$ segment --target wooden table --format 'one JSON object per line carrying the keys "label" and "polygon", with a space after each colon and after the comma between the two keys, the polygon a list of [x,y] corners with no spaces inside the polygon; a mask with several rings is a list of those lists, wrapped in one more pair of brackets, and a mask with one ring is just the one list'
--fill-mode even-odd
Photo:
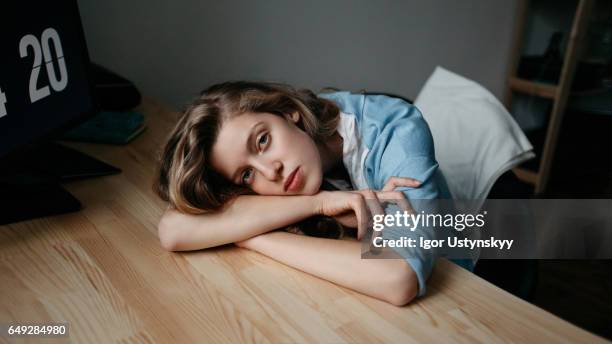
{"label": "wooden table", "polygon": [[75,342],[148,341],[163,342],[360,342],[364,343],[385,342],[604,342],[600,338],[520,299],[445,260],[438,263],[430,280],[426,297],[399,308],[335,285],[278,263],[262,255],[232,246],[186,253],[165,252],[160,246],[156,234],[156,225],[166,204],[154,196],[151,187],[156,153],[177,117],[176,113],[150,99],[145,99],[140,109],[147,116],[148,130],[127,146],[75,143],[69,145],[123,169],[122,174],[66,184],[66,188],[84,203],[85,209],[80,212],[22,222],[0,227],[0,323],[39,322],[69,322],[70,340]]}

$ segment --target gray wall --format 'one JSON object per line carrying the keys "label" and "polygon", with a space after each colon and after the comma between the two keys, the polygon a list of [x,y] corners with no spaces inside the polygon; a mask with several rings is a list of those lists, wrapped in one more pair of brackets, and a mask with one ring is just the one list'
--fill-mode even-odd
{"label": "gray wall", "polygon": [[327,85],[344,89],[393,92],[413,99],[437,64],[479,82],[501,99],[504,91],[517,3],[509,0],[347,1],[216,1],[108,0],[104,1],[78,0],[91,58],[133,81],[142,92],[178,108],[203,88],[213,83],[237,79],[274,80],[317,90]]}

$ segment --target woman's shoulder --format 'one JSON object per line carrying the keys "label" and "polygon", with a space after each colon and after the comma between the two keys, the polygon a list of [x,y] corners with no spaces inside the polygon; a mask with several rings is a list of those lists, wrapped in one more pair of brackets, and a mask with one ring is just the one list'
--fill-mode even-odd
{"label": "woman's shoulder", "polygon": [[319,97],[334,101],[339,107],[341,112],[354,115],[357,117],[359,117],[362,111],[364,103],[365,95],[363,94],[356,94],[349,91],[339,91],[335,92],[327,92],[318,94]]}
{"label": "woman's shoulder", "polygon": [[421,112],[417,107],[401,99],[382,95],[367,96],[360,118],[361,125],[360,125],[363,142],[370,147],[378,144],[387,145],[392,139],[396,142],[400,142],[406,148],[411,148],[413,154],[423,154],[423,150],[429,151],[433,146],[433,140],[430,129]]}
{"label": "woman's shoulder", "polygon": [[340,91],[319,94],[320,97],[334,101],[345,115],[353,115],[357,125],[358,133],[362,141],[370,149],[376,144],[388,142],[389,136],[399,139],[410,146],[415,147],[433,146],[433,139],[428,125],[419,109],[412,104],[400,98],[383,95],[356,94],[349,91]]}

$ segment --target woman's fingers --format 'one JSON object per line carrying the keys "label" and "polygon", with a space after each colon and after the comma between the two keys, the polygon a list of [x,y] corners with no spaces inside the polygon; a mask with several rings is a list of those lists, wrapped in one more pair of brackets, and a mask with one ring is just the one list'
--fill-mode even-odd
{"label": "woman's fingers", "polygon": [[408,212],[410,214],[415,213],[413,208],[403,192],[397,191],[381,191],[376,193],[379,200],[388,201],[392,201],[398,204],[401,210]]}
{"label": "woman's fingers", "polygon": [[[358,220],[361,226],[358,231],[358,239],[362,238],[369,226],[370,221],[373,220],[374,216],[379,214],[384,215],[384,210],[377,197],[377,194],[373,190],[368,189],[364,190],[359,190],[357,193],[360,195],[362,206],[365,207],[365,213],[366,217],[359,217]],[[367,221],[362,221],[362,219],[367,219]],[[368,226],[364,225],[368,223]]]}
{"label": "woman's fingers", "polygon": [[406,177],[401,177],[393,176],[395,177],[390,177],[385,185],[381,191],[393,191],[395,188],[400,187],[419,187],[421,184],[421,182],[415,179]]}
{"label": "woman's fingers", "polygon": [[[370,226],[373,226],[374,215],[384,215],[384,209],[380,202],[378,197],[379,193],[369,189],[359,191],[364,196],[364,200],[367,204],[367,207],[370,212],[370,216],[368,218],[366,230],[370,230]],[[372,231],[372,237],[370,241],[370,245],[368,250],[371,254],[376,255],[380,252],[380,248],[374,247],[372,243],[373,243],[375,238],[382,235],[382,233],[378,231]],[[366,232],[362,232],[361,236],[358,236],[358,239],[362,239]]]}
{"label": "woman's fingers", "polygon": [[[419,182],[411,178],[395,177],[390,179],[383,191],[375,191],[370,189],[347,192],[341,191],[321,192],[318,197],[320,203],[318,213],[336,218],[342,225],[350,227],[357,227],[357,235],[358,239],[363,238],[369,228],[370,223],[373,219],[375,215],[384,215],[385,211],[381,201],[388,202],[397,203],[400,209],[409,213],[414,213],[414,209],[409,202],[403,192],[388,190],[393,187],[404,186],[414,187],[419,185]],[[375,235],[381,234],[376,231]]]}
{"label": "woman's fingers", "polygon": [[370,209],[371,215],[380,214],[384,214],[384,210],[377,196],[377,193],[370,189],[365,189],[367,190],[361,190],[360,192],[364,197],[368,207]]}
{"label": "woman's fingers", "polygon": [[369,212],[362,196],[358,194],[354,199],[351,204],[356,217],[357,225],[357,239],[360,240],[363,236],[365,232],[366,228],[362,220],[369,217]]}
{"label": "woman's fingers", "polygon": [[401,209],[409,214],[415,214],[414,209],[402,191],[378,191],[377,194],[379,200],[397,203]]}
{"label": "woman's fingers", "polygon": [[333,218],[341,224],[346,227],[353,228],[358,228],[358,225],[357,216],[354,212],[352,208],[351,210],[341,214],[333,216]]}
{"label": "woman's fingers", "polygon": [[383,188],[378,194],[378,199],[389,200],[394,200],[400,207],[404,211],[410,213],[414,213],[414,210],[407,198],[405,196],[403,192],[393,191],[398,187],[419,187],[421,184],[421,182],[415,179],[406,177],[399,177],[395,176],[389,178],[387,182]]}

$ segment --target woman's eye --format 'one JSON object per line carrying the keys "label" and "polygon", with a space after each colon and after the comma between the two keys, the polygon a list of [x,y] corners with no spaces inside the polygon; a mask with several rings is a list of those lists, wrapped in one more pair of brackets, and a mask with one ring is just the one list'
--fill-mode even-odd
{"label": "woman's eye", "polygon": [[248,184],[253,172],[252,173],[252,169],[246,169],[242,174],[241,178],[241,182],[244,184]]}
{"label": "woman's eye", "polygon": [[268,143],[269,139],[269,135],[267,132],[266,134],[262,135],[259,140],[258,144],[260,145],[264,145]]}

